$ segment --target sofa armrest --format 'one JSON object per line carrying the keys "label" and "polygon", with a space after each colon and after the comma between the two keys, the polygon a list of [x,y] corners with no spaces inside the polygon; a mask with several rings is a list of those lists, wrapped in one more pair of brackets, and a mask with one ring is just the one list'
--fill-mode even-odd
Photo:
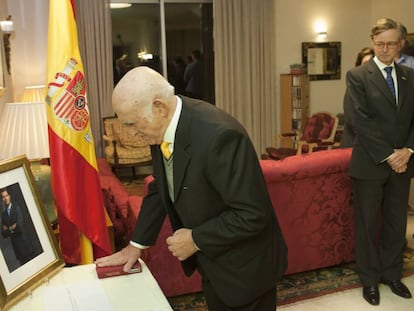
{"label": "sofa armrest", "polygon": [[133,195],[131,196],[129,196],[128,203],[129,210],[128,213],[132,217],[134,221],[134,226],[137,219],[141,209],[141,205],[144,197]]}

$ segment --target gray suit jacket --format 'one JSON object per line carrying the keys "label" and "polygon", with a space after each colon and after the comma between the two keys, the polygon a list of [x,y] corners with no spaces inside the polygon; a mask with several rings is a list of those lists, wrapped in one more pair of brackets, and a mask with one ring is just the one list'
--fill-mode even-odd
{"label": "gray suit jacket", "polygon": [[[251,301],[273,287],[286,269],[287,255],[285,243],[269,197],[260,165],[254,148],[244,129],[235,119],[213,106],[204,102],[183,97],[183,106],[175,137],[173,165],[174,169],[174,206],[169,198],[161,153],[158,145],[152,147],[154,174],[155,179],[149,188],[149,194],[144,200],[132,240],[145,245],[152,245],[155,241],[166,214],[168,214],[173,227],[178,228],[181,222],[184,227],[192,229],[195,242],[201,250],[194,255],[197,267],[203,277],[209,280],[223,301],[230,306],[239,306]],[[175,219],[175,210],[180,220]]]}
{"label": "gray suit jacket", "polygon": [[[378,66],[372,60],[363,65],[352,69],[346,75],[347,90],[344,99],[345,112],[347,121],[351,124],[356,136],[353,143],[353,151],[349,171],[351,176],[362,179],[370,179],[385,178],[392,171],[390,167],[384,160],[396,149],[407,147],[414,149],[414,70],[403,66],[395,65],[398,87],[398,106],[395,101]],[[412,167],[412,160],[408,165]]]}

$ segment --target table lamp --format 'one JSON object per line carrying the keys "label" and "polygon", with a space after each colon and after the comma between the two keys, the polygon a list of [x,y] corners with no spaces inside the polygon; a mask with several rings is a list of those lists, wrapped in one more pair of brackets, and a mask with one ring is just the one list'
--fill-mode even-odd
{"label": "table lamp", "polygon": [[45,102],[45,99],[47,90],[45,85],[35,85],[33,86],[26,86],[24,89],[21,101],[24,102]]}
{"label": "table lamp", "polygon": [[6,103],[3,112],[0,118],[0,132],[2,135],[2,147],[0,150],[0,160],[3,160],[25,154],[30,161],[33,174],[41,196],[41,199],[47,211],[48,217],[52,225],[56,224],[56,216],[50,182],[50,165],[41,165],[40,161],[45,158],[49,158],[49,150],[48,133],[46,113],[46,107],[44,102],[14,102],[12,103]]}

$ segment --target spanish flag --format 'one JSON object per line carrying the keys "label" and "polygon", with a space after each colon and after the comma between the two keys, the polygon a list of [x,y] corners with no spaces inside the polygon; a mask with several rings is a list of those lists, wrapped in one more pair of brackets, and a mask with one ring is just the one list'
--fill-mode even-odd
{"label": "spanish flag", "polygon": [[50,152],[51,176],[52,188],[57,210],[61,251],[65,262],[70,264],[87,263],[93,263],[92,248],[95,258],[112,253],[106,223],[103,200],[98,175],[93,136],[90,127],[90,118],[87,100],[86,83],[78,43],[74,4],[73,0],[49,0],[48,64],[47,73],[48,91],[46,99]]}

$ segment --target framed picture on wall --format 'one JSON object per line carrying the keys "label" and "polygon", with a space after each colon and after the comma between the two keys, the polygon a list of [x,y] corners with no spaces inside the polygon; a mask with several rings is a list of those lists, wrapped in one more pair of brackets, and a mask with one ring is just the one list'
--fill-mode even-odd
{"label": "framed picture on wall", "polygon": [[329,80],[340,79],[341,75],[341,42],[302,42],[302,63],[306,64],[308,77],[310,81],[319,80]]}
{"label": "framed picture on wall", "polygon": [[46,211],[41,202],[39,193],[30,168],[30,164],[25,155],[12,159],[0,162],[0,194],[1,198],[0,209],[0,310],[6,309],[28,294],[35,287],[62,268],[64,264],[62,256],[58,249],[58,245],[50,223],[47,216]]}

